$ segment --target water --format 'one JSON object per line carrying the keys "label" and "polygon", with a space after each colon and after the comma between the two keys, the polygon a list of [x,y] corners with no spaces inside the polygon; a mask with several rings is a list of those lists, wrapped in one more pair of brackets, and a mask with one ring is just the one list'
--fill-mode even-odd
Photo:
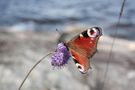
{"label": "water", "polygon": [[[120,10],[121,4],[123,0],[0,0],[0,25],[1,27],[6,26],[8,26],[16,28],[22,30],[34,30],[38,31],[49,30],[54,30],[57,28],[61,30],[66,26],[74,25],[74,24],[82,26],[88,28],[86,27],[93,26],[100,26],[105,30],[105,34],[107,34],[111,35],[111,31],[114,30],[114,27],[117,21],[119,12]],[[134,36],[135,30],[134,31],[135,23],[135,0],[127,0],[125,7],[124,14],[121,21],[121,25],[119,35],[120,37],[130,39],[135,39],[135,34]]]}

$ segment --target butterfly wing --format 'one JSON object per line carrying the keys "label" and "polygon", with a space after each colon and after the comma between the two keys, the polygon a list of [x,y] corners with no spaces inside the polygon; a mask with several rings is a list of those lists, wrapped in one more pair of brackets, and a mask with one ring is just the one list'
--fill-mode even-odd
{"label": "butterfly wing", "polygon": [[[97,44],[98,40],[101,35],[100,36],[101,32],[99,28],[97,28],[96,28],[96,30],[94,26],[93,28],[91,28],[83,32],[79,35],[70,40],[67,44],[67,48],[68,47],[74,61],[77,67],[81,73],[86,73],[90,67],[90,58],[96,53],[97,49]],[[93,33],[93,31],[91,33],[91,30],[95,29],[94,30],[95,30]],[[95,35],[96,35],[97,36],[92,36],[92,34]],[[98,29],[98,33],[97,30],[97,29]],[[95,32],[96,32],[96,34],[94,33]]]}

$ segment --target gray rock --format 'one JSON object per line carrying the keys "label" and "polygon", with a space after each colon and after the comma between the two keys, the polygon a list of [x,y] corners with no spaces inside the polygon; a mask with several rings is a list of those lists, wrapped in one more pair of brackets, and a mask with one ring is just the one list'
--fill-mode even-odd
{"label": "gray rock", "polygon": [[[135,42],[120,39],[116,39],[113,49],[113,53],[112,51],[111,56],[109,59],[110,47],[111,49],[112,38],[105,36],[103,36],[100,40],[99,44],[98,45],[98,53],[91,59],[92,70],[90,70],[88,74],[84,75],[80,74],[78,70],[76,68],[72,60],[64,67],[60,67],[63,69],[53,69],[53,68],[50,64],[50,56],[48,57],[35,68],[26,81],[22,88],[22,90],[128,90],[135,90],[135,85],[134,87],[135,79],[135,55],[134,57],[135,49]],[[0,34],[0,90],[17,90],[23,79],[35,62],[46,54],[51,51],[54,51],[57,45],[57,41],[59,37],[59,35],[53,32],[43,32],[45,33],[37,32],[17,32],[1,31]],[[71,35],[67,34],[66,34],[69,39]]]}

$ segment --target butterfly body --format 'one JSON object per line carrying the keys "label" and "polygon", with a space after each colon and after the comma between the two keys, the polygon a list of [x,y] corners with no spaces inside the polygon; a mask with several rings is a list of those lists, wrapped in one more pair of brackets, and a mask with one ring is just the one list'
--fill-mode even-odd
{"label": "butterfly body", "polygon": [[96,53],[97,49],[97,45],[99,38],[102,34],[101,28],[97,27],[94,27],[90,28],[86,30],[80,34],[76,36],[68,42],[66,43],[65,44],[71,54],[72,57],[77,67],[81,73],[87,73],[88,69],[91,68],[90,65],[90,58]]}

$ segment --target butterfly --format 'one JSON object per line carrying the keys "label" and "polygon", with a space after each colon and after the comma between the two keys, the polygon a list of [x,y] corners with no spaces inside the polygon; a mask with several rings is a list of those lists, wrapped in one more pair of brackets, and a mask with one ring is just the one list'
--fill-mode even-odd
{"label": "butterfly", "polygon": [[97,51],[97,44],[100,37],[101,35],[102,37],[102,29],[99,27],[92,27],[90,28],[89,28],[78,35],[74,37],[74,38],[69,41],[64,43],[65,47],[66,46],[70,53],[72,58],[75,63],[75,64],[81,73],[83,74],[87,73],[90,68],[91,68],[90,63],[90,58],[94,57],[93,56]]}

